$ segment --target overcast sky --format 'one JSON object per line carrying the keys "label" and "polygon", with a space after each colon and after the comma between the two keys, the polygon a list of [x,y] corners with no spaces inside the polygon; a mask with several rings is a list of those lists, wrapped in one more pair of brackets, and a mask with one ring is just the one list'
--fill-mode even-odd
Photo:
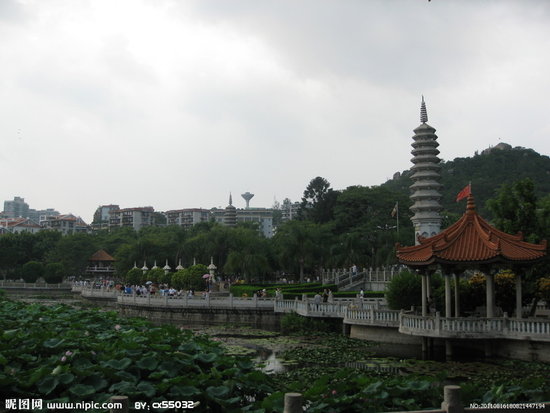
{"label": "overcast sky", "polygon": [[412,132],[419,124],[421,95],[425,95],[430,125],[436,128],[443,160],[469,156],[501,141],[550,155],[550,1],[464,0],[195,0],[0,0],[0,202],[20,195],[34,209],[54,208],[63,213],[73,212],[89,222],[98,205],[117,204],[123,207],[152,206],[159,211],[184,208],[226,206],[230,191],[236,207],[245,207],[240,194],[249,191],[255,194],[250,206],[270,207],[275,199],[299,200],[310,179],[320,175],[338,190],[353,185],[376,186],[410,167]]}

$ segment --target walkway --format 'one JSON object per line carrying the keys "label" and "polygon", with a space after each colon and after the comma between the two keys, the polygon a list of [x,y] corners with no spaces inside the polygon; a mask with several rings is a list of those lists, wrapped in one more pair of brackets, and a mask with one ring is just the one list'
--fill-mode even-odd
{"label": "walkway", "polygon": [[252,310],[256,309],[269,310],[279,313],[296,313],[303,316],[318,318],[341,318],[344,324],[387,327],[397,328],[400,333],[416,336],[453,339],[486,339],[501,338],[550,342],[550,318],[526,318],[518,319],[505,316],[492,318],[474,317],[446,318],[439,315],[424,317],[386,308],[385,300],[369,298],[361,299],[335,299],[331,302],[315,303],[311,299],[299,300],[276,300],[272,298],[246,297],[227,297],[209,296],[202,298],[196,295],[194,298],[184,297],[126,295],[116,291],[74,287],[73,292],[81,291],[82,295],[89,298],[109,299],[121,305],[152,307],[188,308],[192,309],[207,308]]}

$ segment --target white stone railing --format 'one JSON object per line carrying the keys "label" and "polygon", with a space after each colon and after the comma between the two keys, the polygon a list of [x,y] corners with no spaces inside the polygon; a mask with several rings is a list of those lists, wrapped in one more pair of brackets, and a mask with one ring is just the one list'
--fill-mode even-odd
{"label": "white stone railing", "polygon": [[80,291],[81,295],[88,298],[92,297],[101,298],[106,298],[104,299],[110,298],[114,300],[121,292],[113,288],[107,288],[103,287],[99,288],[74,287],[73,287],[71,290],[72,292],[76,292]]}
{"label": "white stone railing", "polygon": [[34,283],[30,283],[14,281],[6,281],[0,280],[0,288],[18,288],[41,289],[66,289],[71,287],[71,285],[67,283],[62,283],[50,284],[43,282]]}
{"label": "white stone railing", "polygon": [[396,327],[399,325],[399,318],[400,312],[396,310],[382,310],[373,308],[367,309],[362,309],[346,308],[344,316],[344,324],[362,325],[366,325]]}
{"label": "white stone railing", "polygon": [[535,339],[538,341],[550,341],[550,320],[534,319],[521,319],[504,317],[496,318],[467,317],[465,318],[445,318],[438,315],[425,317],[414,315],[404,314],[400,314],[399,333],[421,336],[447,338],[498,338],[521,339]]}
{"label": "white stone railing", "polygon": [[[391,266],[393,267],[370,269],[365,268],[359,269],[354,274],[349,268],[331,269],[325,269],[322,273],[322,280],[323,284],[335,284],[341,287],[361,281],[372,286],[375,285],[377,286],[376,290],[384,290],[386,285],[390,282],[393,277],[401,271],[400,266]],[[370,290],[375,290],[374,288],[370,288]]]}
{"label": "white stone railing", "polygon": [[260,308],[269,309],[273,309],[275,300],[273,298],[247,297],[234,297],[231,295],[228,297],[213,297],[209,295],[196,295],[192,297],[187,296],[147,295],[141,295],[117,294],[117,304],[128,305],[135,305],[147,307],[195,308],[216,308],[239,309],[255,309]]}
{"label": "white stone railing", "polygon": [[346,309],[350,308],[361,309],[378,309],[385,306],[385,300],[377,298],[352,299],[334,299],[330,302],[315,303],[314,301],[308,298],[301,300],[296,299],[294,300],[275,300],[274,312],[295,312],[300,315],[315,317],[327,317],[344,318]]}

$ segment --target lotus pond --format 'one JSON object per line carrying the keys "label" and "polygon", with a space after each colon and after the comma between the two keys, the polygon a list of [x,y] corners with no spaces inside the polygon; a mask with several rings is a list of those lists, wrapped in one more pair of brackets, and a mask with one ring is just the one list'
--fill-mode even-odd
{"label": "lotus pond", "polygon": [[275,333],[236,328],[193,330],[171,326],[155,326],[144,320],[119,318],[116,313],[85,309],[76,309],[63,305],[46,306],[0,300],[0,390],[3,398],[39,398],[50,401],[106,401],[113,395],[128,395],[131,403],[169,400],[192,400],[201,403],[194,411],[215,412],[282,412],[284,392],[295,391],[303,393],[309,412],[359,412],[422,409],[439,406],[442,398],[442,385],[455,382],[463,387],[464,402],[503,402],[538,401],[550,399],[550,366],[542,363],[525,363],[513,361],[496,361],[492,363],[443,363],[375,357],[375,349],[372,344],[327,333],[285,336]]}

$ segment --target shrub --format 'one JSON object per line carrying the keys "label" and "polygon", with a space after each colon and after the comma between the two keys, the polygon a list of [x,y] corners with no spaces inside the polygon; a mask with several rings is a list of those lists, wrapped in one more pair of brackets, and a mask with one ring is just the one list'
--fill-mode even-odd
{"label": "shrub", "polygon": [[39,278],[43,276],[44,272],[44,267],[42,263],[35,261],[31,261],[26,263],[22,267],[21,272],[21,276],[25,282],[30,283],[34,283]]}
{"label": "shrub", "polygon": [[177,289],[186,289],[200,290],[204,289],[205,285],[204,279],[201,277],[206,273],[207,269],[205,265],[199,264],[195,265],[188,268],[180,270],[173,274],[171,279],[173,287]]}
{"label": "shrub", "polygon": [[145,273],[145,278],[147,278],[144,282],[151,281],[155,283],[160,283],[162,278],[164,277],[164,270],[160,268],[153,268]]}
{"label": "shrub", "polygon": [[390,308],[395,310],[408,309],[412,306],[417,306],[421,305],[422,282],[420,275],[409,271],[404,271],[393,277],[393,278],[389,283],[386,295],[386,299]]}
{"label": "shrub", "polygon": [[54,284],[61,283],[64,277],[64,266],[60,263],[49,263],[45,265],[43,277],[46,283],[50,284]]}
{"label": "shrub", "polygon": [[140,284],[142,275],[142,270],[137,268],[131,268],[127,273],[125,277],[125,282],[131,285],[136,285]]}

